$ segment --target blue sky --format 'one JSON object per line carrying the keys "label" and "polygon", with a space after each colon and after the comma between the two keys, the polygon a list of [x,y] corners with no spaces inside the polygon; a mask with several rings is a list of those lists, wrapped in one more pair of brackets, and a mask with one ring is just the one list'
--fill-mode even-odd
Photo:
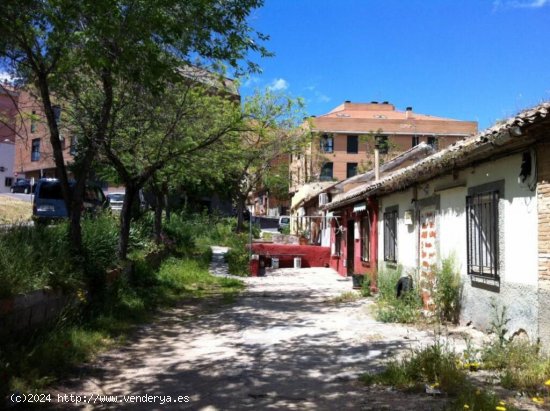
{"label": "blue sky", "polygon": [[253,92],[254,88],[270,86],[306,99],[308,113],[314,116],[325,113],[345,100],[358,102],[389,101],[402,110],[411,105],[419,113],[479,122],[480,130],[490,126],[497,120],[508,117],[522,109],[550,99],[550,0],[281,0],[266,0],[263,8],[253,11],[249,21],[253,27],[271,37],[266,46],[275,53],[275,57],[263,59],[252,57],[264,71],[242,81],[241,93],[245,96]]}

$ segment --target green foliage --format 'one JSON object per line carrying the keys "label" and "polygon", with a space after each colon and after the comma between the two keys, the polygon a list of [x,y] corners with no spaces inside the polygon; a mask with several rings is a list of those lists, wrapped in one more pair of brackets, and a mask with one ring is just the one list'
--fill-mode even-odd
{"label": "green foliage", "polygon": [[440,319],[444,321],[449,321],[453,323],[458,323],[460,312],[460,305],[462,286],[460,274],[456,267],[455,259],[450,257],[442,260],[440,267],[434,267],[434,271],[436,282],[432,297],[435,303],[437,312]]}
{"label": "green foliage", "polygon": [[48,286],[59,286],[65,288],[74,288],[82,281],[82,271],[72,266],[70,257],[66,223],[50,227],[13,226],[0,234],[0,298],[31,291]]}
{"label": "green foliage", "polygon": [[367,275],[365,275],[361,286],[361,295],[364,297],[369,297],[372,295],[371,286],[371,280],[369,276]]}
{"label": "green foliage", "polygon": [[[479,388],[470,381],[465,370],[460,367],[459,356],[448,346],[437,341],[434,344],[421,349],[412,350],[410,354],[402,359],[390,361],[382,373],[365,373],[360,378],[362,382],[368,385],[379,384],[390,386],[406,391],[425,392],[429,390],[439,391],[444,395],[450,396],[450,402],[446,405],[445,410],[471,410],[476,411],[495,410],[497,406],[505,405],[495,394]],[[506,404],[505,409],[511,411],[515,408]]]}
{"label": "green foliage", "polygon": [[230,248],[226,255],[226,260],[228,264],[229,272],[234,275],[245,276],[249,275],[249,257],[250,253],[248,248],[249,240],[248,234],[244,233],[240,234],[235,234],[228,245]]}
{"label": "green foliage", "polygon": [[400,265],[396,270],[388,269],[380,270],[378,277],[379,295],[377,300],[376,315],[377,320],[384,322],[413,323],[419,319],[422,303],[421,299],[416,289],[407,292],[399,298],[396,297],[396,286],[402,272],[402,268]]}
{"label": "green foliage", "polygon": [[370,384],[375,383],[394,386],[401,389],[414,389],[421,391],[425,389],[425,385],[433,385],[444,392],[450,394],[456,394],[467,383],[466,374],[457,367],[458,356],[445,345],[437,342],[432,345],[421,349],[414,350],[407,356],[401,360],[393,361],[389,362],[385,370],[379,374],[367,374],[362,377],[363,381]]}

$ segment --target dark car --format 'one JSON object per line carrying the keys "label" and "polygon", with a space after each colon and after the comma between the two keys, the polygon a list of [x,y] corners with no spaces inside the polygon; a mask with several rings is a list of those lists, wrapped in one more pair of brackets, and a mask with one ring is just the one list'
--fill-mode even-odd
{"label": "dark car", "polygon": [[[40,179],[36,185],[35,194],[33,204],[33,218],[36,222],[41,223],[47,222],[52,220],[68,218],[68,212],[62,194],[61,182],[57,179],[48,178],[46,179]],[[103,209],[108,208],[108,202],[103,192],[100,187],[94,184],[88,184],[85,189],[83,206],[86,213],[94,213]],[[74,186],[75,182],[70,182],[71,190]]]}
{"label": "dark car", "polygon": [[19,179],[11,186],[10,191],[12,193],[23,193],[28,194],[34,191],[35,186],[32,185],[30,180],[24,179]]}

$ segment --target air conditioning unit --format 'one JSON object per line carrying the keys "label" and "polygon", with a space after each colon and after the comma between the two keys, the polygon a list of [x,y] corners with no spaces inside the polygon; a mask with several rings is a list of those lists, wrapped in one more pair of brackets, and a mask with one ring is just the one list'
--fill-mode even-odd
{"label": "air conditioning unit", "polygon": [[328,194],[326,193],[320,193],[319,196],[318,201],[320,206],[328,204],[329,202]]}

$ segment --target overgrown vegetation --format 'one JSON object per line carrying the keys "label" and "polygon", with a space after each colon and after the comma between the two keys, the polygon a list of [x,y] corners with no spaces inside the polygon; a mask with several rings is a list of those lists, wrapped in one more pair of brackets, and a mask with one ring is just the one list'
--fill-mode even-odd
{"label": "overgrown vegetation", "polygon": [[465,370],[461,365],[461,358],[448,346],[437,340],[433,345],[413,350],[401,360],[391,361],[383,372],[378,374],[368,373],[362,375],[361,380],[366,384],[381,384],[395,387],[401,390],[413,392],[420,392],[437,395],[449,395],[451,400],[446,410],[497,410],[502,409],[511,411],[516,409],[506,404],[493,393],[479,388],[470,381]]}
{"label": "overgrown vegetation", "polygon": [[422,305],[421,299],[416,289],[405,292],[399,299],[396,294],[396,286],[398,281],[402,275],[402,267],[400,266],[396,269],[383,269],[379,271],[378,278],[379,295],[377,300],[376,315],[377,320],[384,322],[409,323],[413,323],[418,320],[420,313],[420,309]]}
{"label": "overgrown vegetation", "polygon": [[241,281],[211,276],[208,271],[211,255],[210,245],[220,242],[230,244],[236,222],[232,219],[194,215],[174,214],[167,227],[166,244],[177,256],[166,259],[158,269],[148,261],[147,254],[159,249],[152,239],[152,216],[146,215],[132,225],[131,238],[133,271],[110,281],[106,280],[106,269],[116,266],[117,220],[109,214],[83,222],[83,236],[86,253],[80,270],[75,269],[68,258],[66,223],[40,228],[16,226],[0,236],[0,252],[5,258],[0,258],[0,288],[6,296],[47,286],[52,288],[63,287],[65,294],[73,296],[71,303],[53,324],[16,336],[4,336],[0,350],[0,399],[9,391],[29,392],[44,388],[82,362],[90,360],[100,351],[124,341],[136,324],[148,320],[158,307],[169,306],[182,300],[210,297],[220,298],[220,303],[232,301],[244,285]]}
{"label": "overgrown vegetation", "polygon": [[462,289],[460,274],[456,267],[455,259],[451,256],[442,260],[440,266],[433,267],[433,271],[435,275],[435,286],[432,292],[434,302],[438,317],[443,321],[447,321],[458,324],[460,312],[460,305]]}

